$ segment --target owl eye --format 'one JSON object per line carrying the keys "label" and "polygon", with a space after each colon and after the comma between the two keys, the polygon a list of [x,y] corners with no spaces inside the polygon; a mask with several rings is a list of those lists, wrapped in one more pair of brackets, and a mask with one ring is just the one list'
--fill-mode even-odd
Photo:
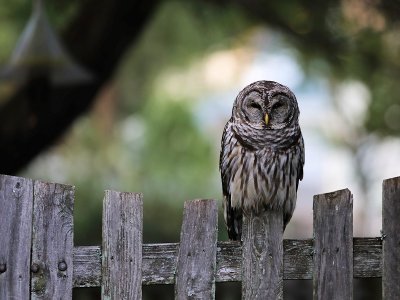
{"label": "owl eye", "polygon": [[284,105],[282,102],[277,102],[272,106],[272,110],[274,110],[280,108]]}
{"label": "owl eye", "polygon": [[291,100],[285,95],[280,95],[282,94],[275,96],[272,101],[272,105],[270,110],[271,114],[270,116],[271,118],[270,122],[272,127],[273,126],[278,127],[285,124],[289,121],[292,114],[291,111]]}
{"label": "owl eye", "polygon": [[252,102],[250,105],[250,107],[256,109],[261,110],[261,105],[255,102]]}

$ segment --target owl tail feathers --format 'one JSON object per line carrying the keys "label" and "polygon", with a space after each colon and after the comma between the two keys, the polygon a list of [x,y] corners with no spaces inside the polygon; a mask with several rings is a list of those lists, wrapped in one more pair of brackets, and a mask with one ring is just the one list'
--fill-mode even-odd
{"label": "owl tail feathers", "polygon": [[241,210],[232,210],[233,214],[230,215],[231,218],[228,218],[227,226],[228,234],[230,240],[240,241],[241,240],[242,230],[242,215]]}
{"label": "owl tail feathers", "polygon": [[242,220],[240,219],[234,219],[232,226],[228,227],[228,235],[230,240],[235,240],[233,241],[241,240],[242,228]]}

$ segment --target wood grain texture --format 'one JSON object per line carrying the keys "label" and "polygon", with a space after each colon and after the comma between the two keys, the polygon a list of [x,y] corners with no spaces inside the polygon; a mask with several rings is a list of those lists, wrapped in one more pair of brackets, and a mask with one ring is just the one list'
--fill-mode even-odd
{"label": "wood grain texture", "polygon": [[[144,244],[143,249],[142,284],[146,285],[157,284],[173,284],[177,261],[179,245],[178,243],[167,243],[163,244]],[[284,279],[297,279],[301,280],[313,278],[313,239],[306,239],[304,240],[284,240]],[[353,244],[354,252],[353,256],[354,278],[361,278],[382,277],[382,242],[380,237],[374,238],[353,238]],[[74,287],[93,287],[100,286],[101,278],[101,253],[100,246],[81,246],[74,249]],[[241,274],[242,250],[239,242],[231,241],[218,241],[217,246],[216,282],[230,282],[241,281],[242,276]]]}
{"label": "wood grain texture", "polygon": [[383,299],[400,299],[400,177],[384,180],[383,185],[383,266],[383,281],[382,283]]}
{"label": "wood grain texture", "polygon": [[142,278],[142,284],[146,285],[155,284],[174,284],[175,280],[175,276],[178,257],[179,245],[178,243],[168,243],[164,244],[143,244],[143,255]]}
{"label": "wood grain texture", "polygon": [[35,181],[34,189],[33,223],[32,246],[32,265],[36,272],[32,272],[31,283],[31,295],[32,299],[72,299],[73,273],[73,213],[74,187],[65,185]]}
{"label": "wood grain texture", "polygon": [[73,256],[73,275],[74,273],[73,281],[74,287],[92,287],[101,285],[101,250],[99,246],[80,246],[78,247],[74,247]]}
{"label": "wood grain texture", "polygon": [[313,242],[312,238],[307,240],[283,240],[284,260],[284,273],[283,275],[284,279],[312,279],[313,269]]}
{"label": "wood grain texture", "polygon": [[242,240],[242,299],[250,300],[251,299],[282,299],[283,294],[283,212],[267,210],[258,215],[252,212],[243,215]]}
{"label": "wood grain texture", "polygon": [[242,263],[242,244],[238,241],[224,241],[226,242],[219,241],[217,244],[217,258],[216,281],[218,282],[241,281],[242,277],[242,269],[241,271]]}
{"label": "wood grain texture", "polygon": [[218,212],[217,205],[215,200],[194,200],[185,202],[182,227],[181,232],[181,242],[179,247],[175,285],[175,299],[214,299],[215,295],[215,275],[216,265]]}
{"label": "wood grain texture", "polygon": [[102,299],[142,299],[142,241],[143,207],[142,194],[130,193],[124,193],[112,191],[106,191],[103,206],[103,233],[102,256]]}
{"label": "wood grain texture", "polygon": [[339,300],[352,299],[353,291],[353,218],[352,209],[353,205],[352,196],[349,190],[346,189],[330,193],[314,196],[314,248],[315,252],[314,256],[313,299],[326,299]]}
{"label": "wood grain texture", "polygon": [[353,272],[354,278],[378,278],[382,276],[382,241],[381,237],[377,237],[373,238],[353,238]]}
{"label": "wood grain texture", "polygon": [[31,245],[32,223],[33,185],[32,180],[4,175],[0,175],[0,220],[1,224],[0,229],[0,299],[29,299],[30,292],[29,288],[30,280],[30,265]]}

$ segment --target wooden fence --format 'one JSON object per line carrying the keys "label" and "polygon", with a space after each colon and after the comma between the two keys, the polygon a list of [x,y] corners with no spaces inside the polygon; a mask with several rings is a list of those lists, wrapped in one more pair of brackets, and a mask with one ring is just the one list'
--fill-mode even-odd
{"label": "wooden fence", "polygon": [[103,241],[101,246],[89,246],[73,247],[73,215],[74,187],[65,185],[38,181],[29,179],[0,175],[0,299],[72,299],[72,288],[101,286],[103,299],[142,299],[142,285],[159,284],[175,284],[175,299],[213,299],[215,294],[215,282],[242,281],[242,299],[282,299],[283,279],[313,279],[313,299],[352,299],[353,278],[382,277],[383,299],[400,299],[400,177],[386,180],[383,184],[383,237],[369,238],[353,238],[352,227],[352,195],[348,189],[314,196],[314,238],[302,240],[282,240],[282,215],[270,211],[261,216],[247,215],[244,219],[242,243],[217,241],[217,219],[218,203],[214,200],[195,200],[185,202],[180,243],[142,244],[142,194],[106,191],[103,208]]}

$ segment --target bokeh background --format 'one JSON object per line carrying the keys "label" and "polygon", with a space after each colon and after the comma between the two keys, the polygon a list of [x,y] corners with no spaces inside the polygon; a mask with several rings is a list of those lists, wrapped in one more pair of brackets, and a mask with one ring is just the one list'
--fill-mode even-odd
{"label": "bokeh background", "polygon": [[[300,121],[305,142],[306,156],[304,179],[299,185],[297,208],[285,234],[286,238],[312,238],[312,196],[348,187],[354,195],[354,236],[379,236],[381,225],[381,187],[383,179],[400,175],[400,5],[398,1],[362,0],[318,1],[295,0],[279,1],[199,1],[193,0],[165,1],[52,1],[0,0],[0,173],[76,185],[75,216],[75,245],[101,244],[101,215],[103,191],[107,189],[144,192],[144,242],[178,242],[184,200],[197,198],[222,199],[218,167],[220,140],[224,124],[229,118],[234,98],[245,85],[257,80],[275,80],[290,87],[297,96],[301,112]],[[380,299],[379,280],[355,280],[355,299]],[[285,299],[308,299],[312,298],[311,281],[285,282]],[[173,287],[144,287],[144,299],[173,299]],[[217,284],[217,298],[222,299],[240,299],[240,284]],[[99,289],[81,289],[74,292],[75,299],[99,299]],[[221,216],[219,238],[227,239]]]}

